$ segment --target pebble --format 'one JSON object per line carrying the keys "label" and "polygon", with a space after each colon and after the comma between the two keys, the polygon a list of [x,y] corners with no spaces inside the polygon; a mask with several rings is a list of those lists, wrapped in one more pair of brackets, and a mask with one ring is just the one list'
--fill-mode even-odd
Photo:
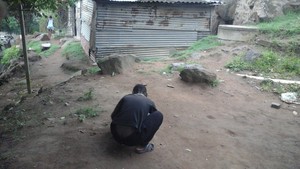
{"label": "pebble", "polygon": [[189,149],[185,149],[186,151],[191,152],[191,150]]}
{"label": "pebble", "polygon": [[298,112],[294,111],[293,112],[293,113],[296,117],[298,114]]}

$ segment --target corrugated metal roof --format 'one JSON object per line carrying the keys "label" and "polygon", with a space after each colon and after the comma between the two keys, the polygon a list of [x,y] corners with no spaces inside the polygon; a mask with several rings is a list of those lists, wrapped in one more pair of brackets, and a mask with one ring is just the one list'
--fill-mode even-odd
{"label": "corrugated metal roof", "polygon": [[219,0],[111,0],[109,1],[125,2],[152,2],[167,3],[193,3],[208,4],[219,4],[222,2]]}

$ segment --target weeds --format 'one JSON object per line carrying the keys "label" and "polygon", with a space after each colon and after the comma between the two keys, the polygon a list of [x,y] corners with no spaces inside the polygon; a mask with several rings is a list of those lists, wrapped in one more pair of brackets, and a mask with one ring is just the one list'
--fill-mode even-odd
{"label": "weeds", "polygon": [[68,58],[66,59],[75,60],[81,60],[85,61],[86,59],[86,57],[82,47],[80,43],[81,42],[72,42],[70,43],[63,49],[62,54],[64,56]]}
{"label": "weeds", "polygon": [[57,45],[51,45],[51,47],[47,50],[44,51],[39,54],[44,57],[48,57],[54,54],[60,47]]}
{"label": "weeds", "polygon": [[220,83],[221,82],[217,79],[211,82],[210,83],[211,87],[217,87]]}
{"label": "weeds", "polygon": [[30,48],[35,52],[39,54],[40,52],[41,54],[42,47],[41,46],[41,42],[39,41],[30,41],[27,46],[29,47],[27,48]]}
{"label": "weeds", "polygon": [[268,74],[271,73],[278,73],[287,78],[289,76],[296,76],[300,75],[300,58],[295,56],[282,56],[272,51],[265,51],[260,58],[258,58],[252,62],[246,62],[243,57],[243,55],[235,57],[233,59],[230,63],[226,64],[225,67],[237,72],[239,71],[246,70],[260,72]]}
{"label": "weeds", "polygon": [[40,55],[44,57],[48,57],[55,53],[60,47],[57,45],[51,45],[51,47],[47,50],[42,51],[42,45],[41,47],[42,43],[39,41],[32,41],[28,43],[28,47],[32,49],[35,52]]}
{"label": "weeds", "polygon": [[7,65],[9,64],[11,60],[16,59],[20,57],[20,49],[19,49],[15,46],[12,47],[4,50],[4,54],[2,59],[1,60],[1,64]]}
{"label": "weeds", "polygon": [[99,113],[99,111],[92,108],[87,107],[85,108],[81,108],[74,113],[78,116],[78,120],[81,122],[83,122],[86,118],[90,118],[95,117],[99,115],[98,111]]}
{"label": "weeds", "polygon": [[299,16],[300,12],[291,12],[287,14],[286,15],[280,16],[276,18],[270,22],[266,22],[258,24],[258,26],[261,32],[265,34],[268,34],[274,37],[291,37],[295,35],[300,34],[300,18]]}
{"label": "weeds", "polygon": [[243,71],[241,70],[246,70],[250,68],[250,64],[244,61],[243,56],[244,55],[240,55],[235,57],[229,62],[229,63],[225,65],[225,67],[230,69],[236,72]]}
{"label": "weeds", "polygon": [[100,72],[101,70],[98,66],[96,67],[92,67],[88,69],[88,73],[91,74],[96,74]]}
{"label": "weeds", "polygon": [[179,60],[185,60],[190,57],[192,53],[199,51],[207,50],[221,45],[221,42],[218,41],[216,36],[210,36],[203,38],[194,43],[188,48],[185,50],[174,53],[171,57],[173,57]]}
{"label": "weeds", "polygon": [[269,80],[265,80],[260,83],[260,84],[262,91],[271,92],[275,92],[273,93],[279,94],[289,92],[294,92],[298,93],[299,96],[300,92],[300,85],[296,84],[286,84],[274,83],[273,81]]}
{"label": "weeds", "polygon": [[85,94],[77,99],[79,101],[85,101],[92,100],[94,95],[93,93],[94,89],[92,88],[90,88],[88,92],[84,93]]}

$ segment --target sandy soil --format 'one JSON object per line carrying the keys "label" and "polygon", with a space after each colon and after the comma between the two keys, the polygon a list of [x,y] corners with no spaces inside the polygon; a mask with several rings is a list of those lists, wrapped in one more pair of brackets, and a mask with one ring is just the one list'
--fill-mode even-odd
{"label": "sandy soil", "polygon": [[[12,169],[29,169],[33,168],[46,169],[139,169],[143,168],[150,169],[273,169],[300,169],[300,118],[291,112],[296,111],[300,114],[300,106],[282,103],[277,95],[260,91],[257,87],[257,82],[239,77],[225,69],[224,66],[234,54],[253,46],[243,44],[229,44],[210,51],[200,52],[197,57],[191,58],[188,62],[199,63],[216,74],[221,82],[218,86],[214,88],[204,84],[191,84],[181,81],[178,72],[169,75],[159,73],[171,63],[177,62],[172,60],[157,62],[139,63],[123,74],[114,76],[95,75],[77,76],[65,83],[58,83],[71,76],[63,72],[60,67],[63,61],[59,51],[48,58],[31,65],[34,93],[26,97],[25,101],[15,108],[31,116],[21,131],[14,135],[5,134],[1,135],[1,146],[0,150],[2,154],[0,167]],[[164,122],[152,141],[156,145],[153,152],[140,155],[134,153],[133,148],[123,146],[116,144],[109,133],[110,115],[120,98],[131,92],[132,88],[137,83],[143,83],[147,84],[149,96],[156,104],[158,109],[164,114]],[[20,78],[14,78],[10,83],[0,87],[1,99],[1,107],[18,96],[14,93],[26,92],[26,85],[15,85],[20,83]],[[91,107],[100,110],[100,116],[79,122],[74,112],[80,108]],[[89,101],[77,101],[89,88],[93,88],[94,99]],[[280,103],[282,107],[278,109],[271,108],[271,102]],[[48,89],[37,96],[37,91],[42,86]],[[174,88],[166,87],[171,84]]]}

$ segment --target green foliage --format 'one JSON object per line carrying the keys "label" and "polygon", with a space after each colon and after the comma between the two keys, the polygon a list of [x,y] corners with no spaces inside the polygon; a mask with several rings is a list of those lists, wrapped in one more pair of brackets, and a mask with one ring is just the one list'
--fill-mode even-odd
{"label": "green foliage", "polygon": [[287,92],[294,92],[298,93],[299,96],[300,92],[300,85],[296,84],[286,84],[274,83],[273,81],[269,80],[265,80],[260,83],[260,84],[262,91],[271,92],[275,92],[273,93],[279,94]]}
{"label": "green foliage", "polygon": [[243,56],[241,55],[237,56],[235,56],[229,63],[225,65],[225,67],[230,69],[236,72],[238,72],[244,70],[250,69],[250,64],[244,61]]}
{"label": "green foliage", "polygon": [[217,79],[213,81],[209,84],[213,87],[217,87],[220,83],[221,82]]}
{"label": "green foliage", "polygon": [[86,118],[90,118],[95,117],[99,115],[99,112],[96,110],[92,108],[87,107],[85,108],[81,108],[74,113],[78,116],[79,121],[83,122]]}
{"label": "green foliage", "polygon": [[5,19],[3,19],[0,23],[0,30],[3,31],[10,33],[20,34],[20,26],[16,18],[11,16],[9,16]]}
{"label": "green foliage", "polygon": [[41,46],[41,42],[39,41],[30,41],[27,45],[27,47],[32,49],[34,51],[39,54],[40,52],[41,54],[42,47]]}
{"label": "green foliage", "polygon": [[257,70],[261,72],[269,73],[270,72],[276,72],[276,68],[279,63],[280,59],[280,57],[277,53],[270,51],[265,51],[260,58],[257,59],[253,62],[252,69]]}
{"label": "green foliage", "polygon": [[92,67],[91,66],[88,70],[88,73],[92,74],[96,74],[100,72],[101,70],[98,66],[94,67],[96,66]]}
{"label": "green foliage", "polygon": [[161,74],[172,74],[172,67],[173,66],[169,65],[168,66],[160,71]]}
{"label": "green foliage", "polygon": [[94,95],[93,93],[94,89],[92,88],[90,88],[88,92],[84,93],[85,94],[77,99],[79,101],[85,101],[92,100]]}
{"label": "green foliage", "polygon": [[224,66],[234,71],[238,71],[247,70],[260,72],[265,73],[278,73],[282,74],[283,77],[294,76],[300,75],[300,58],[295,56],[282,56],[272,51],[265,51],[260,58],[258,58],[252,62],[248,62],[244,61],[243,56],[240,56],[234,57],[232,61],[226,65]]}
{"label": "green foliage", "polygon": [[185,60],[190,57],[192,53],[199,51],[207,50],[213,48],[214,48],[221,45],[221,42],[218,41],[216,36],[210,36],[203,38],[192,44],[188,49],[181,51],[177,52],[170,57],[174,57],[179,60]]}
{"label": "green foliage", "polygon": [[60,47],[57,45],[51,45],[51,47],[47,50],[44,51],[40,53],[41,56],[46,57],[53,55]]}
{"label": "green foliage", "polygon": [[42,51],[42,45],[41,47],[42,43],[39,41],[30,41],[28,44],[28,48],[30,48],[38,54],[44,57],[47,57],[54,54],[60,47],[58,45],[52,44],[50,48],[48,50]]}
{"label": "green foliage", "polygon": [[1,65],[2,64],[6,65],[10,63],[11,60],[16,59],[20,57],[20,49],[15,46],[11,46],[13,47],[4,50],[3,53],[4,53],[3,57],[1,61]]}
{"label": "green foliage", "polygon": [[85,59],[86,61],[86,57],[83,49],[80,43],[81,42],[72,42],[68,44],[63,50],[62,55],[66,57],[67,57],[67,59],[73,60],[77,60],[79,59],[84,61]]}
{"label": "green foliage", "polygon": [[285,36],[291,37],[295,35],[300,34],[300,18],[299,16],[300,12],[291,12],[285,15],[281,16],[280,16],[269,22],[266,22],[258,24],[258,26],[261,32],[267,34],[269,34],[274,37],[279,37],[277,36],[283,37],[287,37]]}

